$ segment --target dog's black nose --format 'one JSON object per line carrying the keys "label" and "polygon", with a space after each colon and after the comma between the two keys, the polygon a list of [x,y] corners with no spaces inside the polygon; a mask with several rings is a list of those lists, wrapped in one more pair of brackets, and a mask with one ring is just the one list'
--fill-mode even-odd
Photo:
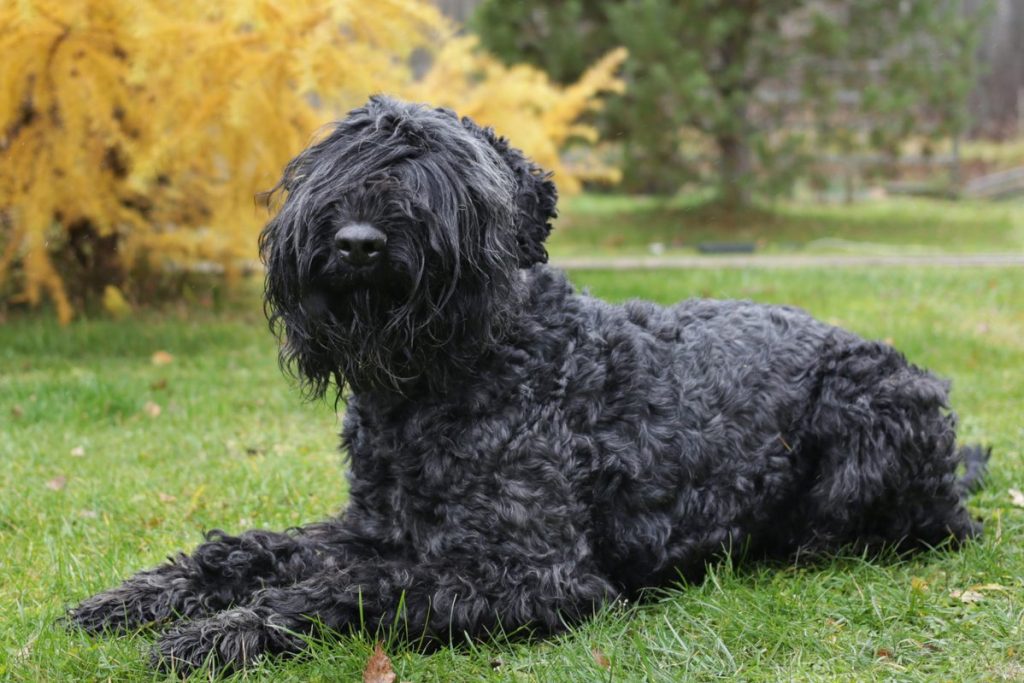
{"label": "dog's black nose", "polygon": [[353,265],[368,265],[379,259],[386,245],[387,237],[383,232],[371,226],[364,224],[353,224],[340,228],[335,235],[334,242],[342,259]]}

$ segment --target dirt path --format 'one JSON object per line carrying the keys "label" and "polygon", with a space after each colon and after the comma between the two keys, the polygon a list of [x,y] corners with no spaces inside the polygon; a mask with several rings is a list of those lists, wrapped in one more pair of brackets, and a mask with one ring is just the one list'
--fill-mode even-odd
{"label": "dirt path", "polygon": [[1024,267],[1024,254],[939,254],[917,255],[736,255],[704,256],[692,255],[659,257],[583,258],[552,258],[552,264],[563,269],[607,269],[616,270],[659,269],[792,268],[818,268],[875,266],[882,267],[922,266],[951,268],[968,267]]}

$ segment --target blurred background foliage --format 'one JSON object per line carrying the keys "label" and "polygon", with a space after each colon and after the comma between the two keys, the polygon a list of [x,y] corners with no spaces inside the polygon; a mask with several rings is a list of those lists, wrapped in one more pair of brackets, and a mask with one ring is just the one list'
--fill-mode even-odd
{"label": "blurred background foliage", "polygon": [[28,0],[0,5],[0,207],[3,223],[0,251],[0,299],[34,305],[48,295],[62,321],[70,320],[75,309],[100,296],[108,310],[116,312],[174,285],[173,273],[204,268],[235,278],[254,260],[256,235],[266,215],[254,206],[254,195],[274,184],[283,165],[307,144],[318,129],[378,91],[455,108],[508,135],[559,177],[564,190],[574,190],[582,180],[617,180],[617,172],[580,153],[570,165],[560,154],[573,139],[594,141],[597,133],[579,117],[599,105],[599,93],[622,90],[616,71],[625,54],[616,48],[564,84],[553,83],[535,66],[508,67],[479,50],[473,37],[456,37],[456,26],[433,5],[417,0],[301,0],[285,3],[263,0],[216,3],[195,1]]}
{"label": "blurred background foliage", "polygon": [[621,142],[621,162],[627,190],[671,194],[687,181],[714,181],[724,204],[748,205],[756,192],[778,194],[814,171],[812,161],[824,152],[845,156],[865,149],[895,158],[907,140],[935,142],[962,134],[966,126],[966,97],[976,79],[975,57],[984,8],[966,12],[960,1],[944,0],[525,0],[515,3],[483,0],[472,22],[487,48],[508,61],[529,61],[563,82],[575,80],[595,55],[612,46],[625,46],[631,53],[626,65],[627,92],[613,100],[600,119],[600,129]]}
{"label": "blurred background foliage", "polygon": [[[1024,125],[1024,4],[1011,0],[378,0],[200,2],[159,0],[22,0],[0,4],[0,265],[0,311],[50,304],[63,322],[96,302],[117,316],[163,295],[182,296],[187,278],[206,273],[228,284],[255,267],[255,237],[267,215],[253,197],[274,184],[281,167],[330,122],[378,91],[449,108],[496,128],[555,175],[563,195],[585,190],[671,197],[700,225],[738,226],[769,223],[780,198],[829,202],[908,193],[952,198],[1024,194]],[[680,212],[641,215],[667,244],[676,244]],[[579,234],[588,221],[568,219],[564,225]]]}

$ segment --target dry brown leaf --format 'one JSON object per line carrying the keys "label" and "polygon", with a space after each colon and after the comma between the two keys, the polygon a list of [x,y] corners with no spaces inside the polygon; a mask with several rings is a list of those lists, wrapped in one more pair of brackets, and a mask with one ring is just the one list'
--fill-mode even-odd
{"label": "dry brown leaf", "polygon": [[36,635],[31,637],[29,641],[15,652],[13,652],[14,658],[19,660],[26,659],[31,655],[38,635]]}
{"label": "dry brown leaf", "polygon": [[166,378],[160,378],[160,379],[153,381],[149,386],[151,390],[157,391],[166,389],[168,383]]}
{"label": "dry brown leaf", "polygon": [[152,418],[159,417],[162,411],[162,409],[159,404],[151,401],[147,401],[143,408],[144,412]]}
{"label": "dry brown leaf", "polygon": [[173,363],[174,356],[168,352],[160,350],[153,353],[151,359],[152,365],[163,366]]}
{"label": "dry brown leaf", "polygon": [[606,670],[610,669],[611,665],[610,661],[606,655],[602,651],[597,648],[593,648],[591,652],[594,661],[602,668]]}
{"label": "dry brown leaf", "polygon": [[85,450],[83,446],[80,445],[75,447],[70,450],[70,456],[75,457],[85,457]]}
{"label": "dry brown leaf", "polygon": [[67,479],[65,475],[60,475],[46,482],[46,487],[54,491],[58,491],[62,490],[66,487]]}
{"label": "dry brown leaf", "polygon": [[988,584],[983,584],[972,586],[970,590],[979,591],[1005,591],[1009,589],[1001,584],[991,583],[986,583]]}
{"label": "dry brown leaf", "polygon": [[955,589],[950,591],[950,596],[966,604],[971,604],[980,602],[985,599],[982,594],[974,590],[961,590]]}
{"label": "dry brown leaf", "polygon": [[17,418],[21,418],[24,414],[24,409],[19,405],[15,405],[11,407],[11,413],[12,417]]}
{"label": "dry brown leaf", "polygon": [[889,659],[893,658],[893,653],[890,649],[882,647],[876,651],[876,657],[880,659]]}
{"label": "dry brown leaf", "polygon": [[394,683],[396,676],[392,668],[391,663],[384,651],[380,642],[376,642],[374,650],[367,662],[363,674],[363,683]]}
{"label": "dry brown leaf", "polygon": [[1024,508],[1024,493],[1020,490],[1015,488],[1011,488],[1008,492],[1010,496],[1012,505]]}
{"label": "dry brown leaf", "polygon": [[171,495],[163,492],[158,492],[157,496],[160,502],[167,503],[171,503],[177,500],[176,496]]}

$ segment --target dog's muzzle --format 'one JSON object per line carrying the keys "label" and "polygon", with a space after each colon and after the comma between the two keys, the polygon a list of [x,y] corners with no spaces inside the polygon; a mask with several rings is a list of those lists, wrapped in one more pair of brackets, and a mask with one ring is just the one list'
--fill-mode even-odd
{"label": "dog's muzzle", "polygon": [[352,224],[341,228],[335,233],[334,244],[340,257],[345,262],[354,266],[366,266],[375,263],[382,257],[387,241],[386,235],[381,231],[367,224]]}

